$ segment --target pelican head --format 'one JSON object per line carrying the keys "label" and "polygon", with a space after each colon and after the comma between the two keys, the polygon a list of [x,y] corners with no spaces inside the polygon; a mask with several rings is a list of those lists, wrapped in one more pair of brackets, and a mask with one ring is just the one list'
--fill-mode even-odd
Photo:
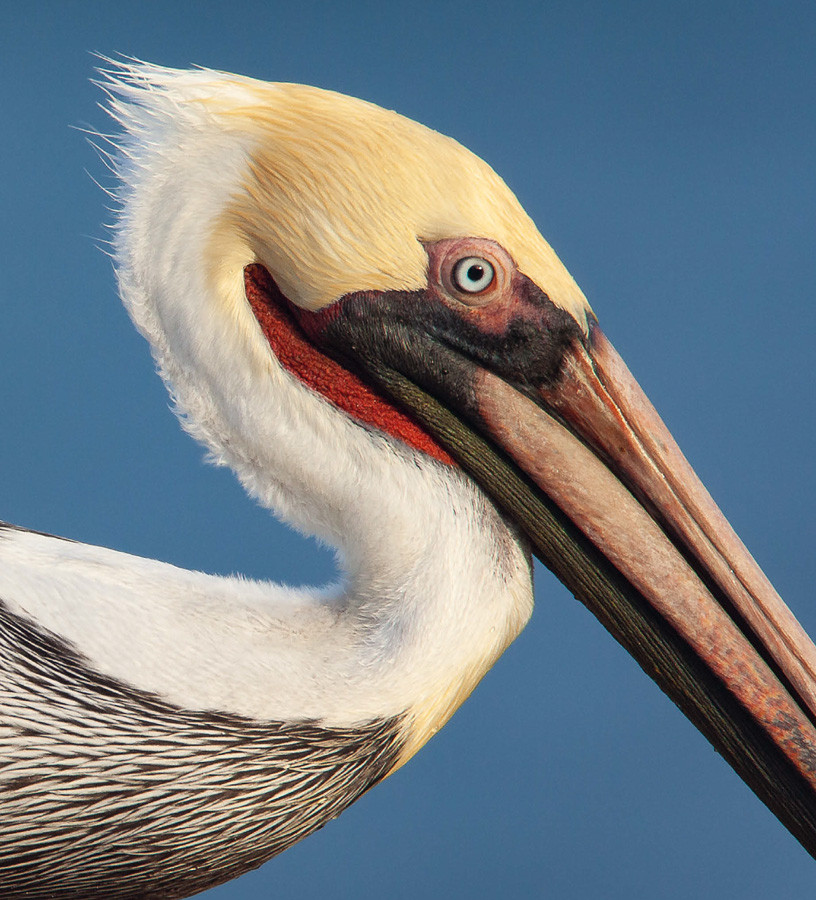
{"label": "pelican head", "polygon": [[[355,572],[360,526],[348,520],[348,495],[380,467],[418,466],[453,484],[465,479],[497,511],[512,545],[535,553],[625,646],[790,829],[813,851],[815,818],[814,647],[724,519],[600,327],[583,294],[510,190],[488,165],[448,137],[370,103],[313,87],[266,83],[204,70],[186,73],[135,65],[113,77],[111,109],[125,130],[121,168],[123,183],[116,252],[122,296],[136,324],[146,336],[190,430],[237,473],[249,490],[286,519],[341,546]],[[492,633],[457,674],[443,678],[415,704],[405,758],[439,727],[523,625],[530,611],[528,592],[515,589]]]}

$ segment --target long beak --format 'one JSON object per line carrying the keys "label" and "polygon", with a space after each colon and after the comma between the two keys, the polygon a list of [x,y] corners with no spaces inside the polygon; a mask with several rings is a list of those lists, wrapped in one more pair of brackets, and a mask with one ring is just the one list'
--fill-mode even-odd
{"label": "long beak", "polygon": [[[601,622],[673,700],[812,855],[816,849],[816,649],[719,511],[631,374],[593,320],[587,335],[536,291],[518,289],[506,302],[512,315],[480,320],[428,295],[351,295],[322,313],[297,315],[312,340],[355,366],[414,415],[526,534],[536,555]],[[551,342],[543,354],[539,342]]]}

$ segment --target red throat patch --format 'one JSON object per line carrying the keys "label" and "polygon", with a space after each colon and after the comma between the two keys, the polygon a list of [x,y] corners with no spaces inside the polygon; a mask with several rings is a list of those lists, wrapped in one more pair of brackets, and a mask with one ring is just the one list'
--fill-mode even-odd
{"label": "red throat patch", "polygon": [[311,343],[288,309],[288,302],[266,269],[258,264],[251,264],[244,269],[245,293],[252,310],[274,354],[283,367],[300,381],[356,420],[390,435],[443,463],[455,465],[454,461],[441,445],[410,416],[335,360],[324,354]]}

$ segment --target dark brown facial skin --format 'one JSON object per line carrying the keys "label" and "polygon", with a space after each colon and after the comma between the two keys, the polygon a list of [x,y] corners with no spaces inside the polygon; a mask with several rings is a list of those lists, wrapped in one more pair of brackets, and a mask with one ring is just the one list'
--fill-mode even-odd
{"label": "dark brown facial skin", "polygon": [[[297,319],[310,338],[323,349],[357,365],[373,358],[399,371],[443,402],[477,422],[479,415],[473,389],[476,368],[490,369],[521,392],[531,393],[557,380],[566,348],[586,338],[574,318],[551,301],[546,294],[516,268],[510,256],[498,245],[486,239],[465,238],[442,241],[426,245],[429,257],[429,283],[426,290],[352,293],[318,313],[296,310]],[[476,294],[457,291],[450,270],[458,260],[470,257],[483,258],[494,267],[495,277],[487,289]]]}

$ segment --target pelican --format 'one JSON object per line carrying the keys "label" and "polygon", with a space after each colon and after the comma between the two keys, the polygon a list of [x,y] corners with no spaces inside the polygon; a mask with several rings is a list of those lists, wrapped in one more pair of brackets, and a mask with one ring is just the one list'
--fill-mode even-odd
{"label": "pelican", "polygon": [[294,84],[270,84],[203,69],[186,72],[129,62],[106,74],[109,108],[121,133],[114,156],[119,185],[113,253],[123,303],[150,347],[185,429],[236,474],[250,495],[286,522],[336,547],[343,581],[318,592],[232,577],[216,577],[4,524],[0,533],[0,897],[69,900],[186,897],[252,869],[315,830],[404,763],[440,729],[523,628],[533,609],[531,553],[542,560],[634,656],[811,854],[816,855],[816,649],[725,521],[607,338],[577,285],[498,175],[458,143],[397,114],[337,93]]}

